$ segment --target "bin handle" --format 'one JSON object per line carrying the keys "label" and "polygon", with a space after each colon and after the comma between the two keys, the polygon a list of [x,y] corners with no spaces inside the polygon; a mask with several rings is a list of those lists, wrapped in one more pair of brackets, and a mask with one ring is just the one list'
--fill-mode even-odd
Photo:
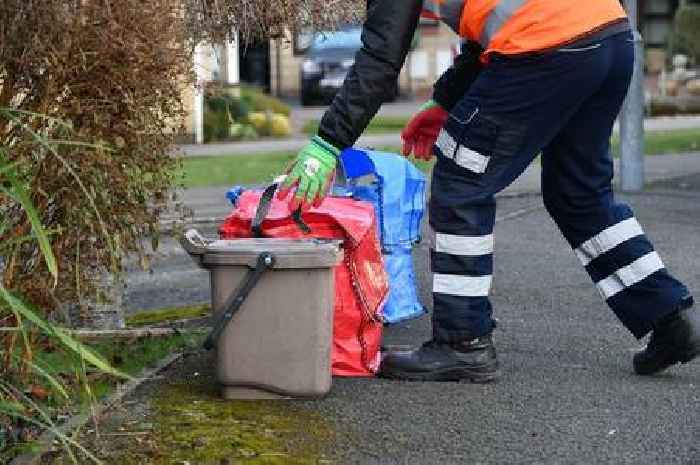
{"label": "bin handle", "polygon": [[[265,188],[262,194],[255,214],[251,224],[251,229],[253,236],[259,238],[264,236],[262,230],[262,224],[269,212],[274,195],[278,187],[278,183],[274,183]],[[301,207],[300,207],[294,211],[291,216],[295,223],[304,234],[310,234],[311,230],[308,225],[304,222],[301,216]]]}
{"label": "bin handle", "polygon": [[238,312],[250,293],[257,284],[264,273],[275,265],[275,258],[270,252],[263,252],[258,255],[255,268],[249,269],[246,275],[237,288],[229,297],[224,305],[224,310],[220,313],[219,317],[215,322],[211,331],[204,342],[203,346],[207,351],[215,348],[221,335],[226,328],[233,317]]}

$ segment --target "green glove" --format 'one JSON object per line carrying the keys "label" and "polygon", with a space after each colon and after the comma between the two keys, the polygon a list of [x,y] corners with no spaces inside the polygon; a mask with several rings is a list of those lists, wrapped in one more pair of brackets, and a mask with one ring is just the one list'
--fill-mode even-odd
{"label": "green glove", "polygon": [[290,207],[293,211],[300,207],[304,210],[308,210],[312,206],[319,206],[325,197],[333,179],[334,172],[338,162],[340,150],[318,136],[314,136],[309,144],[299,152],[280,189],[278,195],[280,199],[286,196],[290,190],[296,187],[295,193],[290,202]]}

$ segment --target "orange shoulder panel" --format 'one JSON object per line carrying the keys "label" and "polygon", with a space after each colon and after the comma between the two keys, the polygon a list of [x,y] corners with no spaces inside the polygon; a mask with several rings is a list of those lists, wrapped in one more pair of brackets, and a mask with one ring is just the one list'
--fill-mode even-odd
{"label": "orange shoulder panel", "polygon": [[[495,10],[503,2],[516,3],[518,0],[468,0],[464,9],[460,30],[462,35],[472,40],[480,41],[486,50],[485,55],[492,53],[517,54],[545,50],[573,41],[626,16],[625,12],[618,0],[587,0],[583,2],[576,0],[525,0],[522,5],[510,13],[510,17],[503,17],[502,12]],[[487,45],[484,42],[484,31],[488,20],[494,21],[491,15],[500,13],[498,20],[499,26],[489,38]]]}

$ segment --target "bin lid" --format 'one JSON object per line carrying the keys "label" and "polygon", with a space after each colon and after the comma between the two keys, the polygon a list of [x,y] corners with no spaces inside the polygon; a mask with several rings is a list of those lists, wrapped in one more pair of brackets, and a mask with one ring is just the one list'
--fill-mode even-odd
{"label": "bin lid", "polygon": [[230,240],[218,240],[207,243],[203,251],[201,262],[203,266],[247,266],[254,267],[260,254],[266,252],[273,254],[275,261],[273,269],[327,268],[336,266],[342,259],[341,241],[335,240],[305,239],[296,240],[273,238],[242,238]]}

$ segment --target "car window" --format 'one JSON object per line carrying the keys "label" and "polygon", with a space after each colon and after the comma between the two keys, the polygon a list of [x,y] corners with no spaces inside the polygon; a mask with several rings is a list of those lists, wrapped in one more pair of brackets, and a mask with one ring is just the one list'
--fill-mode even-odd
{"label": "car window", "polygon": [[342,48],[345,49],[358,49],[362,46],[361,39],[361,28],[347,30],[319,32],[315,37],[311,47],[312,50],[322,50]]}

